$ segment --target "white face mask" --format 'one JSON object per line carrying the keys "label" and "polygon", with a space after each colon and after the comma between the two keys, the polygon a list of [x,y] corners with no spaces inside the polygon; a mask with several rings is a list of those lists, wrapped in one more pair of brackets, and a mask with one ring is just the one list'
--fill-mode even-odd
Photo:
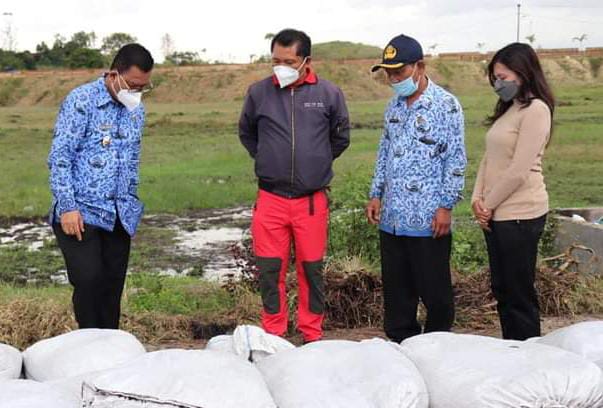
{"label": "white face mask", "polygon": [[142,96],[142,92],[131,92],[128,90],[120,90],[116,96],[117,100],[125,106],[129,112],[133,111],[140,105]]}
{"label": "white face mask", "polygon": [[[120,85],[121,90],[117,93],[114,85],[112,84],[114,92],[116,92],[116,98],[119,102],[123,104],[129,112],[133,111],[140,105],[142,97],[142,92],[134,92],[129,89],[125,89],[121,88],[121,82]],[[118,82],[120,77],[127,86],[128,86],[124,79],[118,73]]]}
{"label": "white face mask", "polygon": [[283,65],[278,65],[273,67],[273,71],[278,80],[280,87],[284,88],[294,83],[299,79],[300,75],[300,71],[306,63],[307,57],[306,57],[299,68],[295,69],[289,66]]}

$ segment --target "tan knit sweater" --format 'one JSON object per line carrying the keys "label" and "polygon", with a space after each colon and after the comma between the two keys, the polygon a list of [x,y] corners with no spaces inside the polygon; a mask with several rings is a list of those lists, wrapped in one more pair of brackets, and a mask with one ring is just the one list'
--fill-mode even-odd
{"label": "tan knit sweater", "polygon": [[539,217],[548,212],[548,196],[542,172],[542,159],[546,145],[550,137],[551,121],[550,109],[541,99],[534,99],[528,108],[522,108],[517,101],[491,127],[486,136],[486,152],[480,164],[472,197],[472,201],[483,199],[486,207],[493,210],[493,221],[532,219]]}

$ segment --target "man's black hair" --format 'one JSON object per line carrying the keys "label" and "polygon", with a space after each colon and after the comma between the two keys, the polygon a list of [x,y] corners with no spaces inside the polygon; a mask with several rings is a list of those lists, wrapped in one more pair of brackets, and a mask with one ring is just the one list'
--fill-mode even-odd
{"label": "man's black hair", "polygon": [[116,70],[121,73],[126,71],[134,65],[144,72],[148,72],[152,70],[154,63],[154,61],[149,51],[141,45],[136,43],[130,43],[132,44],[127,44],[120,48],[115,56],[111,66],[111,70]]}
{"label": "man's black hair", "polygon": [[295,44],[297,45],[297,51],[296,55],[303,58],[311,56],[311,39],[305,32],[297,30],[291,29],[284,29],[274,36],[271,43],[271,52],[273,51],[274,45],[278,43],[280,45],[285,47],[289,47]]}

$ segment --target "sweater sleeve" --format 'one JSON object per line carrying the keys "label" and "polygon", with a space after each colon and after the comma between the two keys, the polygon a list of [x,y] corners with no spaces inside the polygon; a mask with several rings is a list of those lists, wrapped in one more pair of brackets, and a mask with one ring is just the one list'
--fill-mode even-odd
{"label": "sweater sleeve", "polygon": [[478,200],[483,200],[484,198],[483,194],[484,184],[484,180],[487,162],[485,153],[480,163],[479,168],[477,173],[474,187],[471,200],[472,203]]}
{"label": "sweater sleeve", "polygon": [[485,198],[485,206],[490,209],[495,209],[526,181],[529,176],[532,167],[538,156],[546,144],[550,135],[551,123],[551,115],[548,106],[540,101],[534,100],[530,106],[526,108],[520,123],[518,138],[514,153],[510,164],[503,174],[502,173]]}

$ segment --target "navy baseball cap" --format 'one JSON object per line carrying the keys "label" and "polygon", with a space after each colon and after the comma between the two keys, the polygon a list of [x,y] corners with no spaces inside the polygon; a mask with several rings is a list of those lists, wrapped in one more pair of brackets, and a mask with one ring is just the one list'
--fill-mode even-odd
{"label": "navy baseball cap", "polygon": [[382,62],[373,66],[370,71],[374,72],[382,68],[400,68],[407,64],[411,64],[423,59],[423,53],[421,45],[413,38],[403,35],[399,35],[391,40],[384,49]]}

